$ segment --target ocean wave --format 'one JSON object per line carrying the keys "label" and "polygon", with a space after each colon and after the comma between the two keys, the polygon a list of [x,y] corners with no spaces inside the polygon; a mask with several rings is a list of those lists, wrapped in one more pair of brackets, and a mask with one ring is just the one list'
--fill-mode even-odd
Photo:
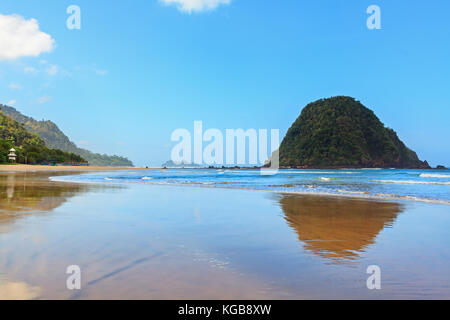
{"label": "ocean wave", "polygon": [[420,177],[425,178],[450,178],[450,175],[436,174],[420,174]]}
{"label": "ocean wave", "polygon": [[320,177],[320,180],[323,181],[327,182],[331,181],[331,178],[324,177]]}
{"label": "ocean wave", "polygon": [[279,171],[279,173],[284,174],[338,174],[358,174],[360,173],[356,171],[350,172],[352,171],[318,171],[320,170],[314,171],[299,171],[288,170],[284,171]]}
{"label": "ocean wave", "polygon": [[402,180],[374,180],[372,181],[381,183],[398,184],[402,184],[421,185],[450,185],[450,182],[429,181],[420,181]]}
{"label": "ocean wave", "polygon": [[338,189],[338,192],[351,194],[362,195],[368,195],[369,193],[370,192],[354,191],[344,190]]}
{"label": "ocean wave", "polygon": [[289,188],[293,188],[299,186],[296,184],[284,184],[280,185],[269,185],[266,187],[275,188],[282,188],[280,187]]}
{"label": "ocean wave", "polygon": [[140,179],[145,180],[152,180],[155,178],[151,177],[149,177],[145,176],[147,177],[143,177]]}
{"label": "ocean wave", "polygon": [[[406,200],[411,201],[438,204],[450,205],[450,200],[428,198],[416,196],[380,193],[372,194],[364,192],[341,190],[330,191],[316,190],[319,187],[315,185],[305,185],[306,190],[290,190],[264,189],[256,187],[251,187],[247,188],[240,186],[228,185],[232,182],[220,182],[216,183],[212,182],[204,182],[200,183],[190,182],[184,182],[167,181],[165,182],[152,180],[154,181],[138,182],[125,181],[120,183],[125,184],[159,185],[170,186],[195,186],[207,188],[214,188],[222,184],[222,188],[255,191],[259,191],[275,193],[295,194],[302,195],[323,196],[340,197],[357,199],[390,200],[398,200],[402,201]],[[73,176],[59,177],[51,177],[50,180],[63,182],[88,183],[98,183],[98,181],[80,180],[74,179]],[[389,183],[405,183],[405,181],[394,181]],[[105,178],[105,180],[109,179],[118,182],[118,179]],[[411,181],[415,184],[421,182],[417,181]],[[426,182],[422,182],[421,184],[428,183]]]}
{"label": "ocean wave", "polygon": [[[301,195],[324,196],[349,198],[354,199],[380,200],[399,201],[411,201],[428,203],[437,204],[450,205],[450,201],[438,199],[419,197],[406,195],[388,194],[379,193],[375,194],[365,193],[354,193],[349,194],[328,192],[292,191],[285,191],[269,190],[265,190],[274,193],[297,194]],[[258,190],[256,189],[246,189],[249,190]]]}

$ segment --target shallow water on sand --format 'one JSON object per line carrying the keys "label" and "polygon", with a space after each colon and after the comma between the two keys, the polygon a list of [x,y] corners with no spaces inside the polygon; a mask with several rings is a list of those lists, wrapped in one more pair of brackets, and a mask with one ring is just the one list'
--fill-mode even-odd
{"label": "shallow water on sand", "polygon": [[[97,299],[271,299],[332,298],[357,299],[450,298],[450,207],[445,205],[410,202],[381,201],[272,193],[243,190],[138,184],[96,186],[49,181],[48,174],[0,173],[0,299]],[[66,268],[71,265],[79,265],[82,272],[82,290],[71,291],[66,288]],[[382,273],[382,290],[367,290],[367,270],[369,265],[379,265]]]}
{"label": "shallow water on sand", "polygon": [[99,172],[67,177],[58,177],[54,180],[86,182],[106,184],[147,184],[170,185],[191,185],[218,188],[247,189],[300,194],[323,195],[329,195],[345,197],[357,197],[365,199],[392,200],[405,200],[444,204],[450,205],[450,170],[367,169],[312,170],[298,169],[280,170],[274,175],[269,174],[265,171],[249,169],[238,170],[234,169],[152,169],[150,170],[133,170],[110,172]]}

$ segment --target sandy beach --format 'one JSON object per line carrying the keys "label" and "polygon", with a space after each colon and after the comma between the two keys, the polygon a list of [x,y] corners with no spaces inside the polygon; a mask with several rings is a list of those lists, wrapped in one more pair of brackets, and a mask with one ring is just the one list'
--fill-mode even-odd
{"label": "sandy beach", "polygon": [[[176,186],[136,185],[101,185],[50,181],[48,177],[78,173],[48,167],[33,173],[26,167],[24,172],[0,173],[0,299],[310,299],[314,298],[365,299],[441,299],[450,297],[450,266],[449,241],[450,219],[447,206],[412,202],[374,201],[291,195],[252,191]],[[73,264],[82,269],[82,289],[74,291],[66,289],[66,268]],[[383,281],[382,290],[368,290],[366,269],[372,265],[381,266]]]}
{"label": "sandy beach", "polygon": [[[33,165],[28,165],[18,164],[16,165],[0,165],[0,172],[83,172],[104,171],[108,171],[129,170],[129,167],[117,167],[95,166],[55,166]],[[146,170],[143,168],[131,168],[134,170]]]}

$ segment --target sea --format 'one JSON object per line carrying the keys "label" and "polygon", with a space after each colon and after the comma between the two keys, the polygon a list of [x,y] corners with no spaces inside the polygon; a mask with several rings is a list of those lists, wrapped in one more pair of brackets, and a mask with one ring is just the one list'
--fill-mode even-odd
{"label": "sea", "polygon": [[51,180],[72,182],[110,184],[142,184],[165,185],[195,186],[211,188],[221,188],[255,190],[261,190],[270,192],[345,197],[392,200],[401,200],[437,203],[450,205],[450,170],[417,170],[395,169],[350,169],[328,170],[303,170],[295,169],[279,170],[277,174],[266,174],[257,169],[160,169],[138,170],[131,169],[127,171],[113,172],[89,173],[73,176],[55,177]]}

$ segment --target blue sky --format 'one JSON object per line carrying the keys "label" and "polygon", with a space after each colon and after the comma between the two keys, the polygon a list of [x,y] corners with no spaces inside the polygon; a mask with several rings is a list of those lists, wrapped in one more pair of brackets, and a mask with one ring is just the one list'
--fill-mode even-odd
{"label": "blue sky", "polygon": [[[405,143],[433,165],[441,164],[450,165],[449,119],[450,115],[450,21],[448,17],[450,3],[445,0],[418,1],[340,0],[299,1],[295,0],[275,1],[240,0],[224,1],[215,8],[187,11],[175,4],[166,4],[161,0],[97,1],[77,0],[65,1],[1,0],[0,14],[6,16],[14,14],[39,21],[39,30],[54,39],[51,52],[43,52],[36,56],[28,55],[0,60],[0,103],[11,103],[20,111],[35,118],[53,120],[76,144],[96,152],[126,155],[138,165],[159,165],[169,159],[172,146],[169,135],[177,128],[193,129],[194,120],[202,120],[205,128],[279,128],[282,137],[306,104],[320,98],[341,95],[353,96],[375,112],[386,125],[395,129]],[[66,8],[73,3],[81,7],[81,30],[68,30]],[[381,30],[368,30],[366,8],[373,3],[381,8]],[[201,4],[204,0],[176,0],[190,4]]]}

